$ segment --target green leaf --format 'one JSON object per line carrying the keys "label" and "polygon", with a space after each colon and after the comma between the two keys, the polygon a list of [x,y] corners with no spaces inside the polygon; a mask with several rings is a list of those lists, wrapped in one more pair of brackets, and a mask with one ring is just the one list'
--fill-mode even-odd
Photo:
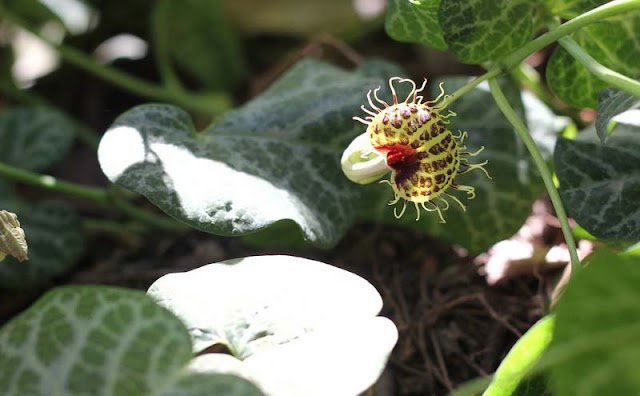
{"label": "green leaf", "polygon": [[537,374],[528,376],[522,380],[515,391],[514,390],[513,396],[553,396],[549,388],[548,382],[548,377],[543,374]]}
{"label": "green leaf", "polygon": [[65,25],[58,15],[54,12],[40,0],[3,0],[2,6],[21,18],[30,25],[40,26],[52,21],[58,22],[61,26]]}
{"label": "green leaf", "polygon": [[160,396],[225,396],[262,396],[263,394],[257,387],[248,381],[234,375],[206,373],[195,373],[181,376],[178,380],[169,387],[161,392]]}
{"label": "green leaf", "polygon": [[260,395],[253,386],[238,378],[208,378],[184,370],[191,357],[191,346],[188,333],[183,324],[166,310],[156,305],[143,292],[107,287],[64,287],[49,292],[25,312],[13,319],[0,329],[0,385],[5,396],[44,395],[187,395],[200,395],[221,394],[233,396]]}
{"label": "green leaf", "polygon": [[429,47],[443,50],[447,49],[447,45],[444,40],[442,31],[438,22],[438,11],[440,4],[440,0],[390,0],[387,11],[386,17],[385,28],[389,36],[397,41],[404,42],[412,42],[421,43]]}
{"label": "green leaf", "polygon": [[217,0],[168,0],[166,15],[166,34],[173,58],[181,68],[201,82],[208,90],[233,89],[246,73],[246,67],[238,39],[231,29],[221,1]]}
{"label": "green leaf", "polygon": [[[456,183],[473,186],[476,190],[476,199],[469,201],[460,196],[467,207],[466,213],[454,202],[444,214],[447,224],[439,224],[436,215],[423,215],[417,223],[411,206],[400,221],[403,225],[423,230],[432,235],[463,246],[473,255],[484,251],[499,240],[509,238],[520,228],[530,213],[534,201],[542,195],[544,187],[536,168],[526,148],[494,102],[487,85],[481,85],[454,102],[449,108],[458,115],[450,118],[449,129],[455,133],[459,130],[468,131],[469,139],[465,142],[469,152],[473,152],[484,146],[485,150],[479,155],[472,158],[471,163],[478,163],[488,159],[486,168],[493,179],[489,180],[480,170],[456,177]],[[527,124],[546,159],[551,156],[556,138],[556,132],[563,128],[563,119],[556,116],[543,104],[532,95],[526,95],[523,106],[518,87],[510,82],[502,86],[510,101],[520,114],[527,114]],[[398,224],[387,202],[394,197],[389,186],[376,184],[369,186],[371,196],[377,196],[378,200],[372,201],[367,213],[369,219],[380,219],[393,224]],[[462,78],[444,79],[447,91],[452,92],[469,80]]]}
{"label": "green leaf", "polygon": [[208,265],[185,273],[169,274],[156,281],[147,292],[152,298],[178,316],[190,330],[194,343],[194,353],[216,344],[225,344],[234,356],[219,354],[206,354],[193,361],[193,370],[201,372],[230,372],[254,380],[267,394],[318,395],[357,395],[373,384],[381,373],[397,338],[397,329],[387,318],[376,317],[382,306],[382,298],[369,282],[349,272],[320,262],[289,256],[258,256]]}
{"label": "green leaf", "polygon": [[640,132],[639,128],[620,124],[616,129],[616,133],[609,138],[607,145],[602,145],[596,136],[594,127],[580,134],[576,140],[560,139],[556,148],[555,157],[556,172],[560,183],[561,197],[569,214],[585,229],[594,236],[605,239],[640,239],[640,210],[638,206],[638,199],[640,192]]}
{"label": "green leaf", "polygon": [[484,393],[483,396],[511,396],[522,382],[525,376],[546,350],[552,340],[552,336],[555,320],[553,316],[546,316],[540,320],[525,333],[516,343],[502,361],[495,373],[491,384]]}
{"label": "green leaf", "polygon": [[543,0],[549,12],[554,15],[566,19],[572,19],[590,10],[598,7],[610,1],[611,0]]}
{"label": "green leaf", "polygon": [[556,323],[552,343],[546,356],[548,363],[555,362],[549,371],[554,396],[580,395],[636,395],[640,390],[640,378],[637,374],[637,368],[640,363],[640,306],[638,302],[640,298],[640,260],[636,257],[623,258],[606,251],[597,251],[587,258],[585,267],[573,276],[556,308]]}
{"label": "green leaf", "polygon": [[[609,135],[609,127],[610,123],[614,117],[629,110],[640,108],[640,98],[634,96],[622,91],[614,89],[608,89],[601,91],[599,96],[598,113],[595,124],[596,131],[602,143],[605,143]],[[640,124],[640,120],[636,120],[636,124]]]}
{"label": "green leaf", "polygon": [[[299,227],[293,222],[289,220],[281,220],[266,229],[247,235],[242,238],[243,242],[251,246],[262,248],[268,247],[278,249],[286,249],[286,251],[303,251],[308,250],[311,246],[304,239]],[[273,237],[277,234],[277,238]]]}
{"label": "green leaf", "polygon": [[440,25],[444,34],[444,38],[449,47],[463,63],[482,63],[488,61],[495,61],[511,53],[522,46],[532,38],[532,11],[535,0],[441,0],[438,16]]}
{"label": "green leaf", "polygon": [[[640,76],[640,42],[637,38],[640,33],[640,12],[632,12],[619,17],[609,19],[586,26],[573,35],[573,39],[588,53],[597,61],[606,67],[633,78]],[[550,58],[546,71],[546,75],[551,89],[558,97],[566,103],[576,107],[582,107],[597,108],[598,95],[601,90],[607,87],[607,84],[597,78],[560,46]]]}
{"label": "green leaf", "polygon": [[0,112],[0,161],[10,165],[34,171],[43,171],[66,156],[72,145],[74,136],[74,124],[63,115],[54,110],[45,108],[10,108]]}
{"label": "green leaf", "polygon": [[344,177],[340,167],[339,159],[348,142],[364,128],[350,118],[361,113],[359,106],[365,99],[366,89],[384,84],[379,74],[398,69],[378,63],[367,63],[355,72],[347,72],[324,63],[308,60],[298,64],[260,96],[238,109],[227,113],[217,125],[197,134],[188,115],[176,107],[158,104],[139,106],[120,116],[103,137],[98,152],[101,167],[110,180],[145,196],[157,206],[175,218],[202,230],[222,235],[241,235],[257,231],[283,219],[293,220],[300,226],[307,240],[316,245],[326,247],[334,245],[355,219],[364,192]]}
{"label": "green leaf", "polygon": [[14,210],[19,218],[29,246],[29,261],[21,262],[12,257],[8,257],[0,263],[0,288],[14,289],[35,286],[65,272],[75,264],[81,256],[84,250],[84,240],[80,220],[72,207],[66,203],[49,201],[45,201],[32,206],[21,205]]}

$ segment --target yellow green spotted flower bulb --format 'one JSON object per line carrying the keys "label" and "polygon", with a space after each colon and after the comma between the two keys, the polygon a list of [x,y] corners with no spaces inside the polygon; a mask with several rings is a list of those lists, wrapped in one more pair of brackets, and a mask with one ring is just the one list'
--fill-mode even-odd
{"label": "yellow green spotted flower bulb", "polygon": [[[474,153],[468,152],[463,144],[468,133],[459,131],[455,136],[448,127],[449,123],[447,119],[456,114],[450,111],[443,115],[445,107],[438,103],[444,96],[441,83],[441,94],[433,101],[422,102],[423,97],[419,95],[424,90],[426,79],[420,88],[411,80],[394,77],[388,80],[394,102],[388,103],[377,97],[380,87],[367,93],[367,100],[370,107],[360,106],[367,115],[365,118],[353,117],[368,126],[366,133],[357,138],[345,151],[342,158],[343,171],[351,180],[362,183],[374,180],[390,170],[391,175],[390,179],[381,181],[390,185],[395,195],[388,205],[402,204],[394,208],[394,214],[398,219],[405,213],[408,203],[412,202],[415,206],[417,214],[416,220],[420,220],[420,209],[437,213],[441,223],[445,222],[442,212],[449,208],[449,200],[453,200],[465,210],[465,205],[453,194],[457,191],[465,192],[469,200],[475,197],[474,187],[458,184],[455,180],[457,176],[479,168],[490,178],[484,167],[488,161],[472,165],[468,161],[468,157],[477,155],[483,148]],[[399,102],[393,82],[411,84],[412,90],[404,101]]]}

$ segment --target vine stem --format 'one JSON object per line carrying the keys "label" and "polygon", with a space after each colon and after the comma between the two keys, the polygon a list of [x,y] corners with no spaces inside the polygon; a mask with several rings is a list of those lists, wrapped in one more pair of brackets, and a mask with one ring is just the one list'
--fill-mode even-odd
{"label": "vine stem", "polygon": [[600,63],[592,57],[571,38],[566,37],[559,39],[560,45],[588,70],[601,80],[617,88],[637,97],[640,97],[640,82],[633,79],[608,68]]}
{"label": "vine stem", "polygon": [[[500,64],[492,66],[487,72],[471,81],[443,100],[443,106],[447,106],[471,90],[484,81],[499,76],[503,71],[507,71],[517,66],[529,56],[534,53],[572,33],[583,27],[609,17],[625,13],[634,10],[640,9],[640,0],[614,0],[568,21],[563,24],[531,41],[510,55],[503,58]],[[608,78],[612,78],[612,71],[606,72],[601,64],[601,70]],[[625,77],[619,74],[615,79],[617,84],[623,81],[620,77]],[[633,81],[637,85],[638,83],[626,77],[625,83],[629,80]]]}
{"label": "vine stem", "polygon": [[472,80],[460,88],[452,94],[445,97],[439,106],[445,108],[456,100],[460,97],[467,93],[484,81],[499,76],[502,72],[498,67],[494,67],[482,75]]}
{"label": "vine stem", "polygon": [[640,0],[615,0],[593,9],[570,20],[561,25],[557,28],[544,34],[533,40],[510,55],[503,59],[502,64],[509,69],[517,65],[530,55],[542,49],[548,45],[572,33],[585,26],[599,21],[606,18],[631,11],[640,8]]}
{"label": "vine stem", "polygon": [[206,95],[196,95],[185,91],[162,85],[157,85],[138,78],[111,67],[97,63],[93,58],[74,48],[52,41],[41,35],[38,31],[4,8],[0,4],[0,15],[12,23],[30,32],[55,49],[64,60],[104,80],[138,95],[154,100],[172,102],[187,109],[210,115],[218,115],[230,108],[230,100],[227,94],[221,93],[213,93]]}
{"label": "vine stem", "polygon": [[0,162],[0,175],[27,184],[46,189],[64,193],[81,198],[89,200],[103,206],[108,206],[110,203],[110,198],[108,190],[100,188],[90,187],[60,180],[50,175],[44,175],[11,166],[7,164]]}
{"label": "vine stem", "polygon": [[173,68],[169,49],[167,21],[169,17],[169,0],[158,0],[152,15],[152,37],[154,45],[154,51],[156,66],[165,85],[170,88],[182,91],[183,88]]}
{"label": "vine stem", "polygon": [[577,253],[576,245],[570,225],[559,194],[553,182],[552,176],[550,171],[536,144],[529,133],[527,128],[517,115],[509,103],[495,78],[489,79],[489,86],[496,103],[506,118],[513,126],[518,134],[525,144],[537,167],[540,173],[555,210],[561,226],[569,252],[571,260],[571,268],[574,273],[580,269],[580,262]]}
{"label": "vine stem", "polygon": [[124,201],[118,197],[109,190],[102,188],[90,187],[60,180],[50,175],[44,175],[11,166],[7,164],[0,162],[0,175],[22,183],[32,185],[36,187],[59,192],[91,201],[101,206],[115,208],[135,219],[147,224],[169,231],[182,231],[188,229],[186,226],[172,219],[150,213]]}

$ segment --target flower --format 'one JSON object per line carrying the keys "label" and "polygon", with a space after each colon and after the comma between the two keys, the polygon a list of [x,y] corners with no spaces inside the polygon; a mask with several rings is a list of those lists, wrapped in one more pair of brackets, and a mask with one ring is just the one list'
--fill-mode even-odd
{"label": "flower", "polygon": [[[394,103],[390,104],[378,98],[379,87],[367,93],[367,99],[371,108],[360,107],[368,116],[364,118],[354,116],[354,119],[367,125],[367,131],[355,139],[344,152],[342,159],[343,172],[352,180],[361,183],[372,182],[391,170],[391,178],[380,182],[390,184],[394,192],[394,198],[388,205],[394,205],[402,200],[402,207],[399,213],[394,207],[394,215],[399,219],[405,212],[409,201],[415,204],[417,215],[416,221],[420,220],[420,207],[429,212],[437,212],[441,223],[445,223],[442,212],[449,208],[449,199],[455,200],[465,211],[465,206],[451,191],[466,191],[468,200],[475,198],[475,191],[473,187],[455,183],[455,177],[475,169],[480,169],[491,179],[484,166],[487,161],[477,164],[470,164],[467,157],[479,154],[484,147],[473,153],[465,150],[464,142],[468,133],[460,131],[455,136],[448,128],[449,118],[456,115],[453,111],[443,114],[446,107],[446,101],[438,103],[445,95],[440,83],[441,94],[433,101],[422,102],[423,97],[418,95],[425,89],[426,78],[419,89],[412,80],[394,77],[388,81]],[[405,100],[399,103],[393,81],[410,83],[412,88]]]}

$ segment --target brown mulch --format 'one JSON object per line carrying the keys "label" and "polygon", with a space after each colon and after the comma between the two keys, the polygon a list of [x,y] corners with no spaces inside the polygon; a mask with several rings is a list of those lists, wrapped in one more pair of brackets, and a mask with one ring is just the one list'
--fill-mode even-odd
{"label": "brown mulch", "polygon": [[170,235],[152,238],[132,237],[123,238],[107,234],[94,234],[90,243],[93,248],[82,266],[56,283],[61,284],[105,284],[145,290],[153,282],[166,273],[185,271],[216,261],[257,254],[293,254],[323,261],[353,272],[369,280],[383,296],[384,306],[381,314],[393,320],[399,331],[399,340],[393,352],[386,372],[377,387],[367,394],[377,396],[444,395],[465,381],[492,373],[513,344],[542,314],[546,298],[539,279],[532,277],[521,277],[508,280],[497,286],[489,286],[471,257],[465,257],[462,250],[420,233],[396,227],[373,224],[360,224],[352,229],[337,247],[329,251],[310,248],[302,250],[261,248],[248,245],[239,238],[218,237],[195,231],[180,236]]}

